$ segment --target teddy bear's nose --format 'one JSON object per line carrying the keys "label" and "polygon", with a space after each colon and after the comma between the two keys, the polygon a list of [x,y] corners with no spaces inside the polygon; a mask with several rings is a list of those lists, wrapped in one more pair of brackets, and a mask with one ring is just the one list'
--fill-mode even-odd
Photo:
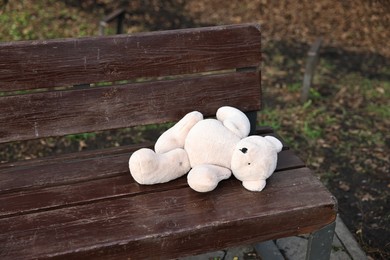
{"label": "teddy bear's nose", "polygon": [[249,150],[248,149],[244,147],[245,148],[239,149],[242,153],[246,154],[245,153]]}

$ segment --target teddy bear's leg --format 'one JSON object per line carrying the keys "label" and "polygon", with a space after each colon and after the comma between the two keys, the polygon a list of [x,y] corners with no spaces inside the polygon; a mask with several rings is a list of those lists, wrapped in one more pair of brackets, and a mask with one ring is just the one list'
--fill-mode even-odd
{"label": "teddy bear's leg", "polygon": [[196,191],[201,192],[208,192],[214,190],[220,181],[224,179],[228,179],[231,175],[231,171],[227,168],[214,165],[204,164],[202,165],[197,165],[191,170],[187,176],[187,180],[190,187]]}
{"label": "teddy bear's leg", "polygon": [[203,115],[199,112],[195,111],[187,114],[178,122],[172,127],[162,134],[158,139],[155,145],[155,149],[156,153],[163,153],[172,150],[176,148],[184,148],[185,138],[186,140],[187,135],[190,130],[195,124],[203,119]]}
{"label": "teddy bear's leg", "polygon": [[224,126],[237,135],[241,138],[247,137],[250,131],[250,124],[249,120],[245,114],[241,111],[235,108],[227,106],[226,106],[219,108],[216,114],[217,119],[222,122]]}
{"label": "teddy bear's leg", "polygon": [[266,184],[266,181],[264,180],[259,180],[257,181],[243,181],[242,183],[244,187],[248,190],[253,191],[262,191],[264,188]]}
{"label": "teddy bear's leg", "polygon": [[129,160],[129,164],[130,172],[133,177],[138,183],[143,184],[151,184],[162,183],[167,182],[180,177],[187,173],[191,168],[187,154],[184,149],[178,148],[162,154],[157,154],[152,149],[143,148],[133,153]]}

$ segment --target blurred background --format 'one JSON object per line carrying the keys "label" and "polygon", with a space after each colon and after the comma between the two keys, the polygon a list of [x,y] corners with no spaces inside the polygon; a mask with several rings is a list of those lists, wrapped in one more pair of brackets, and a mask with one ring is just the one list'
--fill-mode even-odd
{"label": "blurred background", "polygon": [[[89,0],[82,1],[68,0],[62,1],[46,0],[20,1],[0,0],[0,42],[11,41],[93,36],[118,33],[117,19],[110,19],[110,14],[118,10],[122,33],[127,33],[252,22],[261,23],[263,54],[262,75],[264,106],[259,116],[259,124],[273,126],[287,142],[301,157],[338,199],[340,215],[363,249],[371,259],[390,259],[390,100],[390,0],[345,0],[341,1],[323,0],[312,1],[308,0],[295,1],[281,0],[246,0],[236,1],[216,0],[144,0],[125,1]],[[150,126],[129,129],[42,139],[0,146],[0,162],[35,158],[61,152],[69,152],[102,147],[109,147],[155,139],[163,129]],[[306,72],[312,78],[307,98],[302,99],[303,79]],[[318,60],[311,64],[308,52],[312,47]]]}

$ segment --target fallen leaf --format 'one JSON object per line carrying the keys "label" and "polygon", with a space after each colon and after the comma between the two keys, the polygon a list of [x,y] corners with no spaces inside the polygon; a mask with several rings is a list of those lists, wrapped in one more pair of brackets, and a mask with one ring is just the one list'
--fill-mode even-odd
{"label": "fallen leaf", "polygon": [[88,146],[84,140],[80,140],[79,143],[79,151],[81,151],[85,148],[88,147]]}
{"label": "fallen leaf", "polygon": [[346,183],[342,181],[340,181],[339,184],[339,188],[344,191],[349,191],[350,189],[350,188],[349,184]]}
{"label": "fallen leaf", "polygon": [[372,194],[367,193],[363,195],[361,199],[363,201],[372,201],[376,199],[371,195]]}

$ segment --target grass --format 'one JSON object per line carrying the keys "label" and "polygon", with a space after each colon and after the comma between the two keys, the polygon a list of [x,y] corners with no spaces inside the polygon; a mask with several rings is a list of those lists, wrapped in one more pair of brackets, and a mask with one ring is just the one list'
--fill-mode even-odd
{"label": "grass", "polygon": [[[82,36],[92,35],[96,35],[98,31],[98,20],[77,8],[66,5],[64,2],[51,0],[39,0],[35,1],[10,1],[6,4],[0,0],[0,24],[3,24],[0,28],[0,41],[29,40],[58,38]],[[104,14],[100,13],[101,17]],[[100,10],[94,10],[95,12]]]}
{"label": "grass", "polygon": [[79,134],[67,135],[68,136],[64,137],[70,141],[79,141],[83,140],[92,139],[96,138],[97,133],[83,133]]}

